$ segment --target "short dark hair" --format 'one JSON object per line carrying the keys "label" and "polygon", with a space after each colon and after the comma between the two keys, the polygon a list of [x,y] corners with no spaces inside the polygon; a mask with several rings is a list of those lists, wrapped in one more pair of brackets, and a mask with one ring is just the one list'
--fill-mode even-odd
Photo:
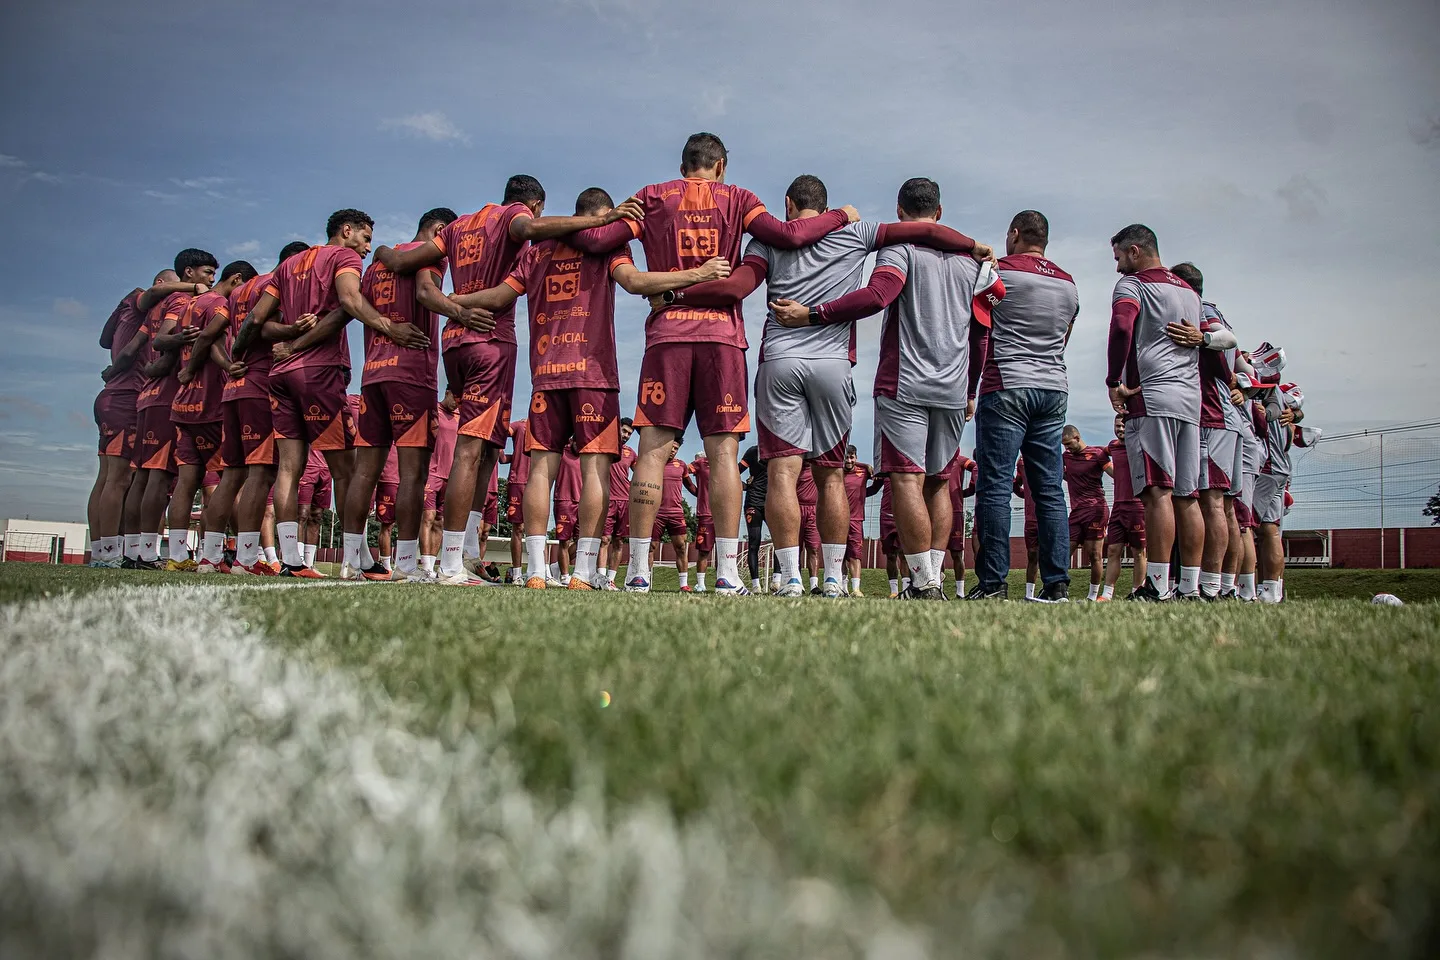
{"label": "short dark hair", "polygon": [[310,245],[303,241],[296,240],[286,244],[281,250],[277,259],[277,265],[295,255],[306,251]]}
{"label": "short dark hair", "polygon": [[1117,233],[1111,240],[1111,246],[1123,248],[1131,246],[1135,246],[1152,255],[1158,255],[1158,239],[1152,229],[1139,223],[1127,226]]}
{"label": "short dark hair", "polygon": [[621,425],[626,426],[633,426],[633,419],[628,417],[622,417],[619,421]]}
{"label": "short dark hair", "polygon": [[166,274],[173,274],[177,273],[171,268],[164,268],[155,275],[153,282],[153,284],[158,284],[165,281]]}
{"label": "short dark hair", "polygon": [[819,178],[813,175],[806,174],[797,177],[787,189],[786,195],[798,209],[808,209],[824,212],[828,207],[828,194],[825,186]]}
{"label": "short dark hair", "polygon": [[713,167],[720,161],[728,159],[728,154],[722,141],[717,135],[707,132],[702,132],[690,135],[682,151],[681,170],[683,174]]}
{"label": "short dark hair", "polygon": [[1033,246],[1046,247],[1048,243],[1048,219],[1040,212],[1033,210],[1025,210],[1016,214],[1010,223],[1010,229],[1018,231],[1019,240],[1025,244]]}
{"label": "short dark hair", "polygon": [[258,270],[247,261],[237,260],[226,265],[221,272],[219,278],[222,282],[238,274],[243,282],[251,279],[258,275]]}
{"label": "short dark hair", "polygon": [[615,207],[613,199],[607,191],[599,187],[592,187],[584,190],[578,195],[575,206],[575,215],[580,216],[594,215],[601,209]]}
{"label": "short dark hair", "polygon": [[897,199],[900,209],[910,216],[922,217],[934,214],[940,207],[940,188],[934,181],[922,176],[905,181],[900,188]]}
{"label": "short dark hair", "polygon": [[847,454],[858,454],[857,448],[855,445],[852,444],[847,446]]}
{"label": "short dark hair", "polygon": [[420,218],[417,229],[419,231],[425,230],[430,224],[435,223],[446,226],[458,219],[458,215],[450,208],[438,207],[425,212]]}
{"label": "short dark hair", "polygon": [[527,204],[538,202],[544,202],[546,195],[542,185],[534,176],[520,174],[510,177],[507,181],[502,200],[503,204],[508,205],[516,202]]}
{"label": "short dark hair", "polygon": [[326,227],[326,239],[336,237],[346,224],[356,227],[367,226],[373,228],[374,222],[372,218],[364,212],[357,209],[347,208],[335,212],[329,217]]}
{"label": "short dark hair", "polygon": [[1062,436],[1072,433],[1078,435],[1080,434],[1079,428],[1072,424],[1066,424],[1062,430]]}
{"label": "short dark hair", "polygon": [[207,266],[218,269],[219,265],[215,257],[209,252],[196,248],[185,248],[177,254],[174,261],[174,269],[177,275],[183,278],[186,272],[191,269]]}
{"label": "short dark hair", "polygon": [[1203,295],[1203,274],[1193,263],[1183,262],[1171,268],[1171,272],[1188,284],[1198,295]]}

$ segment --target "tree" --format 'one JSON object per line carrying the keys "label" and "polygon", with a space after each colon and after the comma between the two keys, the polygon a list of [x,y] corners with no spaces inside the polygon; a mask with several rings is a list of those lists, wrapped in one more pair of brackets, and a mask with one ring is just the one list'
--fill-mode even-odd
{"label": "tree", "polygon": [[1440,525],[1440,488],[1437,488],[1437,492],[1429,498],[1427,505],[1423,511],[1423,515],[1432,517],[1432,525]]}

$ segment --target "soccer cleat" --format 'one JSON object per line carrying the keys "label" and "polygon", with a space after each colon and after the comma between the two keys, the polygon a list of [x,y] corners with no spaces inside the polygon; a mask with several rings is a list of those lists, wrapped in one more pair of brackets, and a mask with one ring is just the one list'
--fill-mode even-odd
{"label": "soccer cleat", "polygon": [[549,588],[549,582],[547,577],[541,576],[529,576],[525,582],[525,588],[533,590],[543,590]]}
{"label": "soccer cleat", "polygon": [[275,574],[279,574],[283,565],[281,561],[275,560],[277,561],[267,561],[267,563]]}
{"label": "soccer cleat", "polygon": [[1203,601],[1208,602],[1215,602],[1221,600],[1222,597],[1218,589],[1213,593],[1206,590],[1204,586],[1198,587],[1198,598]]}
{"label": "soccer cleat", "polygon": [[624,586],[624,591],[632,593],[649,593],[651,588],[650,580],[638,576],[627,580]]}
{"label": "soccer cleat", "polygon": [[857,587],[849,592],[849,596],[856,598],[864,598],[865,594]]}
{"label": "soccer cleat", "polygon": [[1172,591],[1170,598],[1175,601],[1192,602],[1197,602],[1212,599],[1204,595],[1203,591],[1198,588],[1193,592],[1184,592],[1177,590]]}
{"label": "soccer cleat", "polygon": [[1240,600],[1238,590],[1233,588],[1221,591],[1216,598],[1220,600]]}
{"label": "soccer cleat", "polygon": [[1168,602],[1173,598],[1168,594],[1161,595],[1154,585],[1148,580],[1139,587],[1132,591],[1128,599],[1139,602]]}
{"label": "soccer cleat", "polygon": [[223,561],[217,564],[203,559],[197,566],[196,572],[200,574],[229,574],[232,568]]}
{"label": "soccer cleat", "polygon": [[785,598],[799,598],[805,596],[805,590],[802,582],[798,579],[792,579],[780,586],[774,593],[775,596]]}
{"label": "soccer cleat", "polygon": [[277,575],[268,563],[262,560],[258,560],[247,567],[239,564],[232,565],[229,572],[231,575],[242,576],[273,577]]}
{"label": "soccer cleat", "polygon": [[326,579],[324,576],[311,568],[303,566],[292,566],[282,562],[279,576],[283,578],[292,578],[312,580]]}
{"label": "soccer cleat", "polygon": [[459,571],[450,574],[438,573],[433,582],[441,586],[475,587],[491,586],[482,579],[475,577],[462,567]]}
{"label": "soccer cleat", "polygon": [[751,595],[749,589],[741,583],[732,583],[725,579],[717,578],[713,593],[718,596],[747,596]]}
{"label": "soccer cleat", "polygon": [[116,557],[108,559],[93,559],[88,566],[98,569],[122,569],[122,557]]}
{"label": "soccer cleat", "polygon": [[968,601],[997,600],[1003,601],[1008,600],[1008,585],[1002,584],[997,587],[990,588],[977,584],[964,598]]}
{"label": "soccer cleat", "polygon": [[936,584],[918,588],[913,585],[900,593],[900,599],[907,600],[938,600],[943,601],[947,599],[941,586]]}
{"label": "soccer cleat", "polygon": [[592,591],[597,589],[597,587],[581,578],[572,576],[571,580],[566,589],[573,591]]}
{"label": "soccer cleat", "polygon": [[695,592],[693,587],[687,584],[680,587],[680,592],[689,594]]}
{"label": "soccer cleat", "polygon": [[522,573],[518,571],[516,571],[509,576],[506,582],[511,585],[523,587],[525,584],[525,579]]}
{"label": "soccer cleat", "polygon": [[1095,598],[1094,602],[1101,603],[1106,603],[1111,602],[1112,598],[1101,594]]}
{"label": "soccer cleat", "polygon": [[1027,598],[1031,602],[1046,604],[1069,603],[1068,590],[1068,582],[1059,581],[1051,584],[1046,584],[1038,594],[1031,598]]}
{"label": "soccer cleat", "polygon": [[392,571],[386,568],[383,563],[376,561],[372,566],[360,572],[360,577],[367,581],[378,582],[392,582]]}
{"label": "soccer cleat", "polygon": [[165,565],[164,562],[157,559],[153,560],[135,559],[130,561],[121,568],[127,569],[146,570],[163,570]]}
{"label": "soccer cleat", "polygon": [[596,589],[605,592],[617,592],[620,590],[610,578],[602,578],[596,586]]}
{"label": "soccer cleat", "polygon": [[164,568],[166,572],[178,572],[195,573],[198,569],[198,564],[192,559],[179,560],[168,560]]}
{"label": "soccer cleat", "polygon": [[835,580],[831,578],[827,578],[824,582],[822,589],[822,595],[826,598],[833,599],[846,597],[847,593],[844,587]]}
{"label": "soccer cleat", "polygon": [[888,598],[892,600],[900,599],[900,592],[894,592],[889,594]]}
{"label": "soccer cleat", "polygon": [[819,596],[823,593],[821,588],[818,584],[810,588],[810,596]]}

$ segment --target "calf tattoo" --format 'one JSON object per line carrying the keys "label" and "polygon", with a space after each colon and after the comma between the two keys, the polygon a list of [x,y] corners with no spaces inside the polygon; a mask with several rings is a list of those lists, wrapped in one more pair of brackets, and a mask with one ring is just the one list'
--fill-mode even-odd
{"label": "calf tattoo", "polygon": [[632,485],[636,502],[648,506],[658,504],[662,485],[639,481],[635,481]]}

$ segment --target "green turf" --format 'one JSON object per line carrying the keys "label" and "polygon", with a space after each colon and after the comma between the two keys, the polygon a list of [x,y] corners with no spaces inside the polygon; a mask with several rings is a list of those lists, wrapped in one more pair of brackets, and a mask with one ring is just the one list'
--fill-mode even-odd
{"label": "green turf", "polygon": [[[597,772],[616,806],[659,796],[682,815],[705,809],[733,811],[756,821],[790,870],[873,886],[904,916],[943,931],[973,923],[980,908],[1024,919],[1017,929],[1051,930],[1074,956],[1253,954],[1257,943],[1290,941],[1310,956],[1411,956],[1440,928],[1440,605],[1419,602],[1398,610],[1347,600],[1297,600],[1284,606],[1085,604],[1058,607],[612,595],[378,586],[236,594],[238,604],[277,643],[355,673],[420,708],[420,726],[434,727],[461,701],[472,725],[498,725],[537,793],[562,799],[584,771]],[[1293,571],[1286,584],[1293,597],[1368,596],[1382,589],[1415,600],[1440,594],[1440,572]],[[0,567],[0,597],[6,600],[147,575],[13,566]],[[1020,932],[1008,956],[1059,955],[1055,942]],[[879,573],[866,580],[872,595],[884,589]]]}

